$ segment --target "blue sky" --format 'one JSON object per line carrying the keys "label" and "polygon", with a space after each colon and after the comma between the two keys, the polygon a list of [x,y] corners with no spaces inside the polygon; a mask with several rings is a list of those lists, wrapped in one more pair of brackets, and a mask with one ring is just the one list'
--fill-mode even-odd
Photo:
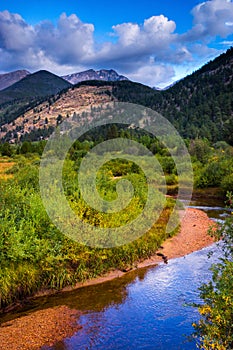
{"label": "blue sky", "polygon": [[119,0],[114,2],[103,0],[96,1],[70,0],[32,0],[28,3],[24,0],[1,0],[0,5],[0,73],[25,68],[32,72],[41,69],[46,69],[60,75],[66,74],[91,68],[97,69],[106,68],[112,68],[134,80],[153,86],[163,87],[188,74],[233,45],[233,2],[229,0],[213,0],[205,1],[191,0],[187,1],[181,0],[174,1],[168,0],[158,1],[148,0],[132,1]]}

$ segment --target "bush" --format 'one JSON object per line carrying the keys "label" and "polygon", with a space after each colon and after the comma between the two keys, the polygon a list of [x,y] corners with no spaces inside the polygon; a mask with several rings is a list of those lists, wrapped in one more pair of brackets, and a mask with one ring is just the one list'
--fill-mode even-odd
{"label": "bush", "polygon": [[[18,163],[10,170],[14,177],[7,181],[0,183],[1,198],[0,203],[0,258],[1,262],[0,281],[0,308],[34,293],[41,288],[61,288],[100,274],[112,268],[125,268],[132,265],[135,261],[148,257],[156,251],[162,242],[167,237],[166,226],[175,202],[168,198],[163,214],[156,224],[143,236],[131,243],[111,249],[92,249],[69,239],[58,230],[49,219],[42,202],[40,195],[38,181],[38,158],[28,159],[17,155]],[[104,227],[117,227],[130,221],[138,216],[145,204],[147,196],[147,188],[145,178],[134,163],[114,160],[101,167],[97,179],[97,189],[102,197],[109,200],[115,200],[117,195],[116,188],[117,180],[110,178],[110,167],[119,174],[126,173],[125,178],[131,182],[135,190],[134,196],[127,207],[127,216],[119,212],[115,214],[98,212],[88,206],[79,196],[77,179],[76,162],[66,159],[63,169],[63,182],[64,190],[70,205],[77,215],[92,224]],[[158,193],[156,199],[162,203],[163,196]],[[87,181],[89,181],[89,174],[87,174]]]}
{"label": "bush", "polygon": [[[212,281],[201,286],[200,291],[200,296],[204,303],[203,305],[198,305],[199,312],[202,317],[199,322],[193,324],[195,331],[193,335],[197,340],[198,344],[198,348],[207,350],[211,349],[220,350],[229,350],[233,349],[233,266],[233,218],[228,218],[220,229],[214,233],[217,239],[222,238],[223,246],[223,256],[220,260],[220,262],[212,266],[213,275],[212,276]],[[233,197],[231,192],[227,192],[228,202],[232,204]]]}
{"label": "bush", "polygon": [[226,159],[222,158],[218,158],[217,156],[208,161],[207,165],[200,169],[196,169],[195,176],[195,187],[201,187],[199,188],[210,187],[216,187],[220,186],[222,181],[223,177],[228,175],[230,170],[231,170],[230,166],[230,162]]}
{"label": "bush", "polygon": [[178,177],[176,175],[172,174],[171,175],[167,175],[165,176],[166,180],[166,184],[169,186],[170,185],[176,185],[178,182]]}
{"label": "bush", "polygon": [[221,187],[224,191],[226,193],[228,191],[232,191],[233,193],[233,173],[229,175],[224,176],[221,182]]}
{"label": "bush", "polygon": [[194,157],[198,160],[203,163],[205,162],[209,155],[211,150],[208,144],[208,141],[200,139],[195,139],[190,142],[189,149],[190,155]]}

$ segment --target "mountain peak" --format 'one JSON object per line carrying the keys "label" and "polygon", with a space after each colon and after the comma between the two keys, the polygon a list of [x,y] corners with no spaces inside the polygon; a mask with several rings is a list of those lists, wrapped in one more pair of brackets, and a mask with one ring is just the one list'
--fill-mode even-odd
{"label": "mountain peak", "polygon": [[91,69],[84,71],[67,75],[66,76],[62,76],[63,79],[71,83],[72,84],[76,84],[83,81],[93,80],[112,81],[116,81],[129,80],[128,78],[122,75],[119,75],[115,70],[111,69],[110,70],[104,69],[99,70],[95,71],[94,69]]}
{"label": "mountain peak", "polygon": [[25,70],[17,70],[12,72],[1,74],[0,75],[0,90],[2,90],[10,86],[19,81],[28,75],[32,74],[29,71]]}

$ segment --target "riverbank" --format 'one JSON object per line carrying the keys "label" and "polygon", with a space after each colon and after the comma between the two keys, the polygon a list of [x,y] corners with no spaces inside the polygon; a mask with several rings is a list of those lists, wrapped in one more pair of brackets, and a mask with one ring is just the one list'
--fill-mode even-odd
{"label": "riverbank", "polygon": [[0,328],[0,346],[1,350],[39,350],[43,346],[51,346],[55,343],[61,341],[66,337],[73,335],[77,330],[81,328],[77,323],[77,318],[81,315],[79,311],[70,309],[66,306],[61,306],[54,308],[49,308],[45,310],[40,310],[26,316],[2,324]]}
{"label": "riverbank", "polygon": [[[134,268],[141,268],[156,265],[164,261],[163,256],[167,257],[168,263],[170,259],[181,257],[208,246],[214,243],[214,239],[208,234],[209,229],[216,227],[216,224],[202,211],[198,209],[188,208],[184,212],[180,212],[180,216],[182,219],[179,232],[171,238],[167,239],[156,253],[149,258],[138,262]],[[114,270],[106,274],[106,275],[82,282],[76,284],[75,289],[108,281],[112,279],[121,277],[129,271]],[[62,290],[67,291],[74,289],[71,287],[67,287]]]}
{"label": "riverbank", "polygon": [[[78,311],[67,308],[64,306],[55,308],[37,311],[31,314],[2,324],[0,331],[0,342],[2,350],[22,350],[39,350],[44,345],[51,345],[73,334],[78,328],[76,321],[79,315]],[[138,268],[155,265],[163,261],[162,257],[157,255],[159,252],[167,257],[169,264],[169,259],[184,256],[196,250],[198,250],[211,244],[214,240],[207,233],[209,228],[214,224],[203,211],[195,209],[187,209],[181,223],[181,227],[179,233],[175,236],[165,241],[162,248],[153,256],[149,259],[139,262],[134,268]],[[79,288],[104,282],[116,278],[120,277],[127,272],[116,270],[109,273],[104,276],[93,279],[84,283],[78,283],[75,288]],[[73,288],[66,288],[62,290],[68,290]]]}
{"label": "riverbank", "polygon": [[[169,239],[164,242],[161,249],[156,253],[163,254],[167,259],[167,260],[175,258],[182,257],[212,244],[215,240],[208,233],[209,229],[213,228],[214,229],[216,225],[207,215],[207,214],[200,210],[191,208],[188,208],[182,215],[181,227],[178,234]],[[150,258],[138,264],[138,267],[145,267],[159,263],[164,260],[156,254]]]}

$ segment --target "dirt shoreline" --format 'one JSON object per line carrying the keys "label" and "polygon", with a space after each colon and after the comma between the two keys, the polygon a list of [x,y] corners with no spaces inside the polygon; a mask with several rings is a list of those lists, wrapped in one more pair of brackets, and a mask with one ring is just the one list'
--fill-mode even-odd
{"label": "dirt shoreline", "polygon": [[[169,239],[164,242],[162,246],[163,248],[157,251],[167,257],[168,261],[174,258],[182,257],[196,251],[208,246],[214,243],[214,238],[209,235],[208,232],[210,228],[216,229],[216,223],[208,217],[206,213],[198,209],[188,208],[182,214],[182,218],[180,230],[178,234]],[[144,267],[159,263],[164,260],[156,255],[138,264],[138,267]]]}
{"label": "dirt shoreline", "polygon": [[[77,318],[81,315],[79,311],[70,309],[66,306],[61,306],[55,308],[37,311],[31,314],[2,324],[0,328],[0,338],[1,350],[39,350],[42,346],[49,345],[50,346],[75,333],[80,327],[77,323]],[[184,256],[192,252],[203,248],[212,244],[215,240],[208,235],[208,231],[210,227],[216,226],[212,220],[203,212],[199,210],[190,208],[185,211],[181,224],[180,232],[175,236],[165,241],[161,249],[154,255],[148,259],[137,263],[136,268],[141,268],[158,264],[164,261],[164,255],[169,262],[170,259]],[[105,275],[82,283],[78,283],[74,288],[64,288],[63,291],[66,291],[81,288],[90,285],[97,284],[123,276],[127,272],[123,272],[118,270],[114,270]],[[44,293],[39,294],[51,294],[47,291]]]}
{"label": "dirt shoreline", "polygon": [[67,337],[72,336],[81,326],[77,324],[77,319],[81,313],[76,310],[72,310],[66,306],[61,306],[37,311],[31,314],[2,324],[0,328],[0,350],[39,350],[43,346],[51,346]]}

